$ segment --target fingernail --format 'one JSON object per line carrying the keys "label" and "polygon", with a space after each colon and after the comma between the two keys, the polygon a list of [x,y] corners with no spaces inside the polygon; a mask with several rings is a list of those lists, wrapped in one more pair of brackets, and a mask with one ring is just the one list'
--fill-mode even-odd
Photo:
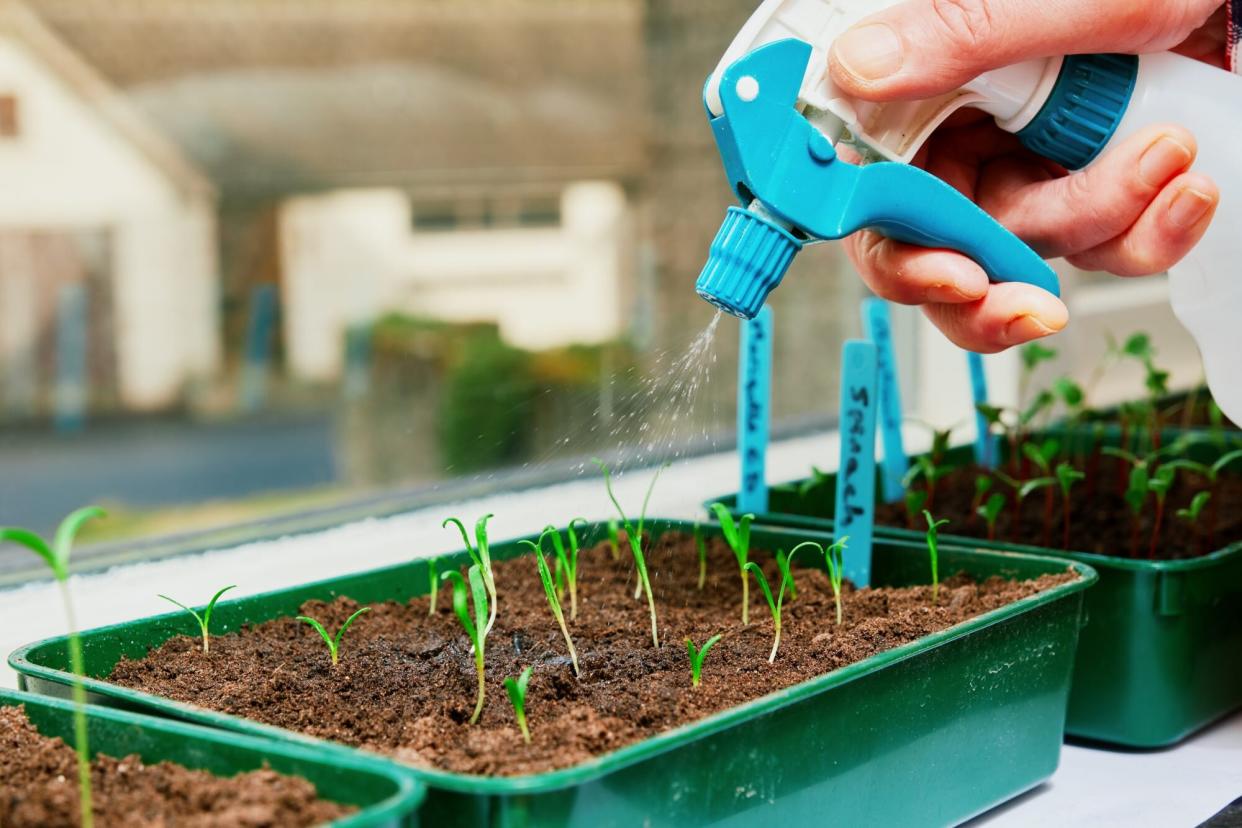
{"label": "fingernail", "polygon": [[1169,179],[1189,166],[1194,157],[1191,149],[1181,142],[1168,135],[1163,135],[1148,147],[1139,160],[1138,171],[1140,179],[1150,187],[1157,188],[1165,184]]}
{"label": "fingernail", "polygon": [[833,43],[833,54],[840,65],[854,76],[865,81],[876,81],[893,75],[901,69],[903,62],[902,43],[894,30],[885,23],[871,23],[849,29]]}
{"label": "fingernail", "polygon": [[1022,314],[1012,319],[1005,327],[1003,338],[1006,345],[1017,345],[1035,339],[1043,338],[1056,332],[1056,330],[1045,323],[1037,317],[1031,314]]}
{"label": "fingernail", "polygon": [[1189,229],[1195,226],[1208,212],[1212,207],[1214,201],[1212,197],[1198,190],[1188,187],[1182,189],[1177,193],[1169,207],[1168,212],[1170,223],[1180,229]]}

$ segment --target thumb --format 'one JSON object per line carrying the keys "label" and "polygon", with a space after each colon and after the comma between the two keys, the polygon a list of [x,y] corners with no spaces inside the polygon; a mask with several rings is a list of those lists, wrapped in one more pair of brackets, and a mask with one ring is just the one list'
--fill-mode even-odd
{"label": "thumb", "polygon": [[862,20],[836,39],[829,53],[829,71],[834,82],[848,94],[867,100],[894,100],[926,98],[953,90],[985,71],[1033,58],[1096,52],[1145,52],[1167,49],[1183,41],[1219,7],[1222,0],[1192,0],[1174,3],[1160,0],[907,0]]}

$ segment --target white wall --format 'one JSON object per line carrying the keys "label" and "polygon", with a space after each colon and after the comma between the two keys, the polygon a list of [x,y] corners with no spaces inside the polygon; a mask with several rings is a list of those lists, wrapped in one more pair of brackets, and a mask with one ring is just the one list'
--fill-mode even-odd
{"label": "white wall", "polygon": [[0,92],[17,95],[21,134],[13,139],[0,139],[0,226],[23,230],[106,229],[113,231],[113,296],[120,391],[125,404],[138,408],[154,408],[174,402],[186,380],[217,371],[220,358],[213,204],[205,194],[190,196],[177,190],[169,177],[16,40],[0,34]]}
{"label": "white wall", "polygon": [[283,269],[283,318],[286,352],[291,372],[302,380],[328,381],[339,377],[343,361],[343,334],[348,325],[395,311],[450,321],[488,321],[498,323],[502,337],[513,345],[535,350],[575,343],[596,343],[616,337],[622,330],[621,290],[627,263],[630,229],[624,192],[610,182],[584,182],[568,186],[562,195],[560,227],[413,232],[409,201],[399,190],[354,190],[290,199],[280,210],[280,238]]}

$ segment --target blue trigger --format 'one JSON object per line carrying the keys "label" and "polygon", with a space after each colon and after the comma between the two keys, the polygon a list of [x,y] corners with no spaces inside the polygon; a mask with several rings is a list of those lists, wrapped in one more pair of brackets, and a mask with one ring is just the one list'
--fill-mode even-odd
{"label": "blue trigger", "polygon": [[[799,89],[813,51],[808,43],[789,38],[756,49],[727,68],[720,80],[721,115],[709,118],[728,177],[746,210],[732,209],[714,243],[696,289],[704,298],[739,316],[752,319],[803,244],[844,237],[866,227],[892,238],[925,247],[953,249],[973,258],[995,282],[1026,282],[1059,296],[1059,281],[1054,271],[1041,257],[966,197],[936,177],[914,166],[885,161],[859,167],[839,159],[830,141],[796,109]],[[757,211],[751,208],[752,200],[763,206]]]}

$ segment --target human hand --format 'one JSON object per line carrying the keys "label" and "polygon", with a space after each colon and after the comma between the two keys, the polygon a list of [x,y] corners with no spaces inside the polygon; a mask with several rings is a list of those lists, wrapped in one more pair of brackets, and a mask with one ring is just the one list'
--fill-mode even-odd
{"label": "human hand", "polygon": [[[914,162],[953,185],[1046,258],[1062,256],[1078,267],[1129,276],[1162,272],[1186,255],[1207,230],[1220,194],[1210,178],[1190,170],[1197,149],[1193,135],[1177,124],[1147,127],[1109,150],[1087,169],[1073,174],[1031,152],[981,112],[960,111],[933,134]],[[1033,58],[1075,53],[1176,51],[1223,66],[1226,27],[1221,0],[906,0],[865,19],[835,41],[829,57],[829,73],[840,89],[860,99],[880,101],[927,98],[955,89],[985,71]],[[928,318],[960,347],[991,353],[1057,332],[1069,321],[1065,304],[1047,292],[1023,283],[989,284],[985,272],[970,259],[954,251],[920,249],[865,230],[846,239],[846,250],[866,283],[878,296],[901,303],[922,305]]]}

